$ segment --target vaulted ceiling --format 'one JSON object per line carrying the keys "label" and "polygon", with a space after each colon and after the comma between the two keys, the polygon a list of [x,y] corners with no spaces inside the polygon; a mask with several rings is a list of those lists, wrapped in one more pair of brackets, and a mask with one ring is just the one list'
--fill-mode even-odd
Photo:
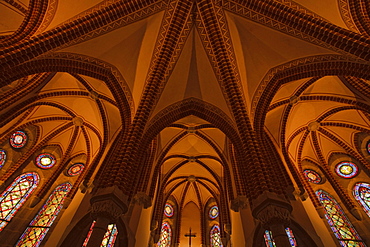
{"label": "vaulted ceiling", "polygon": [[[72,156],[83,152],[90,161],[101,156],[113,142],[121,129],[125,129],[137,118],[146,118],[147,127],[178,102],[195,99],[213,106],[236,131],[239,127],[236,115],[243,109],[256,130],[264,129],[282,155],[299,167],[302,160],[307,159],[319,164],[328,161],[332,153],[348,153],[356,158],[362,159],[353,137],[359,132],[369,133],[369,81],[344,74],[330,67],[332,63],[350,62],[368,66],[369,39],[361,38],[349,13],[349,7],[346,1],[329,0],[295,1],[286,0],[266,1],[231,0],[199,1],[118,1],[112,0],[98,1],[49,0],[47,7],[38,5],[38,1],[3,1],[0,5],[0,33],[3,41],[15,39],[15,45],[2,48],[3,82],[1,90],[5,103],[1,105],[3,142],[12,130],[30,125],[36,126],[40,134],[38,140],[39,146],[57,144]],[[231,164],[225,162],[230,152],[229,139],[219,127],[197,116],[189,115],[164,126],[157,136],[158,151],[154,160],[160,170],[163,192],[173,196],[181,206],[193,201],[200,209],[212,197],[221,194],[227,184],[231,186],[231,194],[239,189],[231,181],[237,180]],[[296,66],[309,66],[327,62],[329,68],[325,76],[317,76],[315,72],[310,73],[288,72]],[[41,20],[32,24],[29,30],[21,21],[32,12],[36,15],[38,10]],[[277,72],[287,73],[286,80],[279,85],[268,84]],[[341,40],[352,38],[358,45],[353,48],[341,46],[330,35]],[[29,33],[29,42],[22,46],[17,38],[20,31]],[[111,12],[110,6],[115,6],[116,12]],[[289,13],[297,19],[288,19]],[[314,23],[322,32],[315,30]],[[152,97],[151,92],[159,93]]]}

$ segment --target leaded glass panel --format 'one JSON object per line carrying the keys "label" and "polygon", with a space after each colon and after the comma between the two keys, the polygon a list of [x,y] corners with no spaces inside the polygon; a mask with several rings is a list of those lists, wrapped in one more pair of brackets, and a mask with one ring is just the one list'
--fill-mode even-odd
{"label": "leaded glass panel", "polygon": [[39,246],[42,241],[46,235],[50,228],[63,206],[64,201],[68,193],[73,186],[69,183],[65,183],[58,186],[49,197],[43,206],[35,217],[30,223],[20,238],[16,246],[30,246],[35,247]]}
{"label": "leaded glass panel", "polygon": [[326,213],[325,216],[327,221],[339,242],[341,246],[366,246],[362,241],[361,237],[358,234],[343,211],[340,206],[333,197],[323,190],[319,190],[315,192],[323,206]]}
{"label": "leaded glass panel", "polygon": [[19,210],[26,200],[36,188],[39,182],[39,177],[37,173],[32,172],[19,175],[13,182],[0,196],[0,230],[1,232],[4,228],[15,215],[18,210]]}

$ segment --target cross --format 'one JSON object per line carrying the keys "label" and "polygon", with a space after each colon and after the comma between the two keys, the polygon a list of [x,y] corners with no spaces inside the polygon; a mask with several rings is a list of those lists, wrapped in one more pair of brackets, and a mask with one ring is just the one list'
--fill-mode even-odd
{"label": "cross", "polygon": [[184,235],[186,236],[184,237],[189,237],[189,247],[191,247],[191,239],[192,237],[196,237],[196,235],[194,232],[193,235],[190,227],[189,229],[189,233]]}

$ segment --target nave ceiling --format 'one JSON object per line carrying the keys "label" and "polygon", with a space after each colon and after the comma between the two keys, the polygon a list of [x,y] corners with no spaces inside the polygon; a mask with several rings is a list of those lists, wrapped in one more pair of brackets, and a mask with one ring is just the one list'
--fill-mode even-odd
{"label": "nave ceiling", "polygon": [[[43,145],[58,146],[63,154],[74,156],[82,154],[90,163],[104,155],[106,151],[117,139],[120,131],[127,131],[132,123],[141,118],[145,119],[143,134],[163,114],[182,102],[194,100],[209,105],[222,116],[229,125],[208,121],[192,114],[179,118],[158,130],[155,136],[156,154],[153,158],[154,167],[149,176],[152,180],[146,192],[151,193],[156,184],[163,182],[159,187],[166,196],[174,198],[182,206],[192,202],[200,208],[212,197],[216,197],[230,185],[230,194],[239,194],[238,175],[232,164],[223,162],[232,158],[231,138],[225,134],[225,128],[230,128],[241,136],[238,114],[244,114],[259,135],[267,134],[284,159],[289,159],[298,170],[306,160],[319,164],[329,162],[334,154],[346,153],[368,166],[357,140],[370,133],[369,78],[360,78],[361,72],[334,70],[332,64],[357,64],[364,67],[369,66],[366,46],[370,42],[361,40],[357,29],[348,14],[347,2],[333,0],[293,1],[285,0],[265,1],[272,13],[265,11],[252,1],[233,0],[213,1],[97,1],[50,0],[43,14],[43,20],[35,24],[25,46],[4,47],[1,57],[3,82],[1,91],[6,97],[6,106],[2,107],[2,142],[18,126],[33,126],[38,134],[36,145],[41,149]],[[16,1],[19,6],[4,1],[1,6],[0,34],[16,33],[28,9],[35,11],[37,1]],[[273,18],[272,12],[302,14],[302,20],[320,23],[323,35],[313,28],[299,26],[299,20],[290,25],[287,19]],[[325,38],[330,32],[345,33],[337,40],[353,38],[359,44],[354,52]],[[278,85],[272,83],[276,75],[286,76]],[[108,12],[111,5],[119,6],[116,16]],[[301,74],[299,66],[317,68]],[[60,36],[62,42],[54,43],[53,36]],[[160,172],[159,180],[154,176],[155,168]],[[33,89],[29,85],[30,80],[38,84]]]}

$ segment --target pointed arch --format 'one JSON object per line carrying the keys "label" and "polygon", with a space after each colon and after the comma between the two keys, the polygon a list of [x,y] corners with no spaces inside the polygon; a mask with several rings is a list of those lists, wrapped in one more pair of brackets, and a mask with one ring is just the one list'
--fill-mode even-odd
{"label": "pointed arch", "polygon": [[211,228],[210,233],[210,246],[213,247],[223,247],[221,240],[221,233],[219,225],[216,224]]}
{"label": "pointed arch", "polygon": [[356,200],[361,206],[367,215],[370,217],[370,184],[368,183],[356,183],[353,189],[353,194]]}
{"label": "pointed arch", "polygon": [[157,247],[170,247],[171,245],[172,232],[171,227],[168,222],[163,222],[162,224],[160,238],[157,245],[159,246]]}
{"label": "pointed arch", "polygon": [[[101,243],[100,247],[113,247],[118,234],[118,230],[116,224],[109,224],[107,228],[106,232],[103,237],[102,243]],[[95,225],[96,221],[93,221],[93,222],[90,227],[89,231],[85,240],[82,246],[82,247],[86,247],[90,239],[93,229]]]}
{"label": "pointed arch", "polygon": [[72,186],[71,184],[67,182],[60,185],[56,187],[40,210],[35,217],[29,224],[29,225],[21,236],[16,246],[31,246],[35,247],[39,246],[44,238],[61,210],[63,206],[64,201]]}
{"label": "pointed arch", "polygon": [[25,173],[15,178],[12,184],[8,186],[4,192],[0,196],[0,233],[15,215],[32,193],[37,187],[40,179],[38,174],[34,172],[28,172],[30,173]]}
{"label": "pointed arch", "polygon": [[327,192],[322,190],[319,190],[315,192],[325,211],[325,217],[333,232],[336,237],[341,245],[342,246],[358,246],[365,247],[365,245],[357,232],[341,208],[341,207],[333,197]]}

